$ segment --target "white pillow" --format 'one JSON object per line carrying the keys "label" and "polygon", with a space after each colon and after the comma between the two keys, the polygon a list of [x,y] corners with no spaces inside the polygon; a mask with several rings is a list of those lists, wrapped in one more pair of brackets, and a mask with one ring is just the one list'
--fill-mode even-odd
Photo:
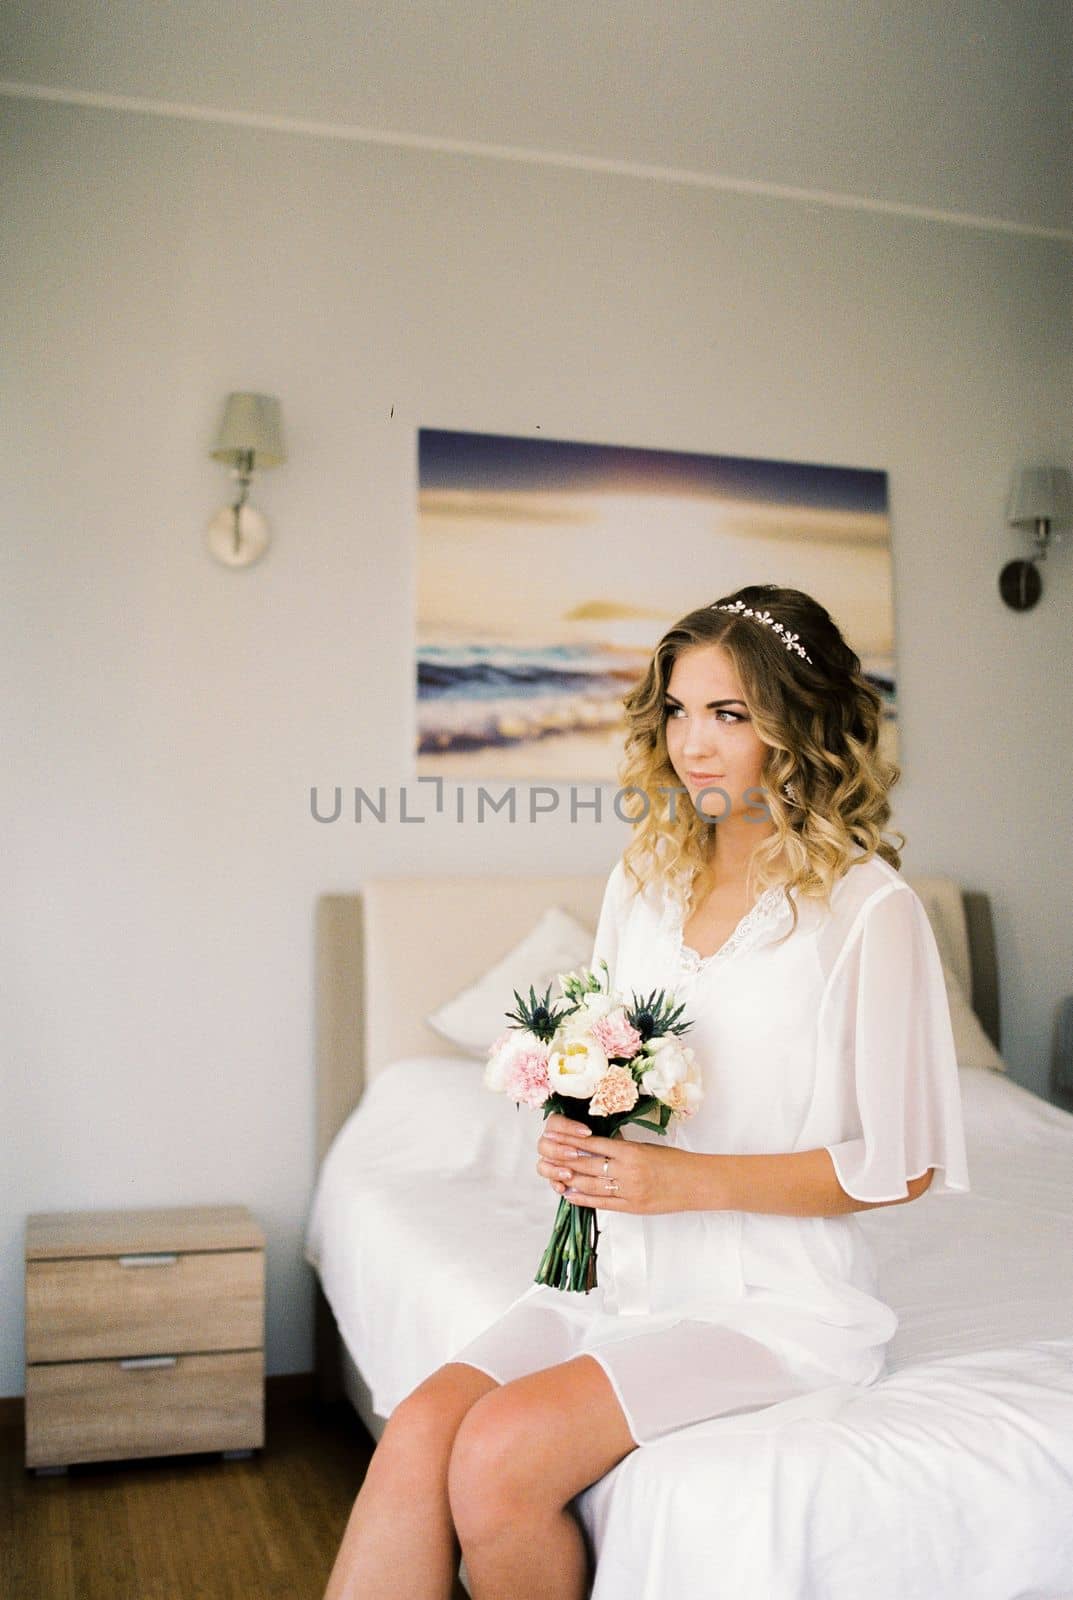
{"label": "white pillow", "polygon": [[954,1037],[956,1058],[959,1067],[977,1067],[1002,1072],[1008,1071],[1006,1064],[984,1029],[972,1007],[958,978],[943,962],[943,967]]}
{"label": "white pillow", "polygon": [[428,1027],[470,1055],[483,1058],[491,1045],[509,1025],[505,1014],[515,1008],[514,990],[527,997],[531,985],[541,997],[550,982],[553,986],[552,1000],[556,999],[556,975],[590,964],[595,934],[559,907],[546,909],[528,935],[480,978],[425,1018]]}

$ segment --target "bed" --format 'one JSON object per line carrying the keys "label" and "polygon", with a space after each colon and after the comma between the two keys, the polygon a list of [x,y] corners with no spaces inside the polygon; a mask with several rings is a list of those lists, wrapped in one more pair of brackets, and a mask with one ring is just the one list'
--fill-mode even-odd
{"label": "bed", "polygon": [[[859,1213],[875,1249],[882,1293],[900,1315],[884,1378],[865,1390],[839,1385],[807,1399],[700,1422],[634,1451],[574,1501],[598,1561],[590,1600],[753,1600],[1073,1600],[1073,1116],[1013,1082],[999,1057],[999,992],[989,900],[945,877],[909,878],[926,907],[950,984],[972,1191]],[[540,1117],[483,1088],[480,1063],[447,1044],[425,1019],[518,941],[551,906],[594,928],[606,876],[373,879],[358,894],[321,896],[315,909],[318,1171],[304,1248],[315,1282],[317,1383],[324,1398],[345,1395],[375,1439],[398,1401],[525,1290],[546,1241],[556,1200],[534,1169]]]}

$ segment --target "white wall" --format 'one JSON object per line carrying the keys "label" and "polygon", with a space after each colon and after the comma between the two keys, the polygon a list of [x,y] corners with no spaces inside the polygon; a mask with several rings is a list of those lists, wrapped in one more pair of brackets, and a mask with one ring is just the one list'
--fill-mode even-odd
{"label": "white wall", "polygon": [[[605,175],[64,105],[2,100],[10,397],[2,433],[4,621],[0,646],[9,727],[4,767],[3,1195],[0,1228],[0,1395],[22,1391],[21,1251],[24,1216],[34,1210],[228,1200],[248,1202],[269,1230],[269,1371],[310,1367],[309,1282],[300,1247],[314,1173],[310,931],[315,897],[381,871],[607,868],[625,840],[620,825],[318,826],[308,814],[309,786],[399,784],[411,776],[415,428],[437,426],[884,468],[890,475],[903,777],[895,821],[910,837],[905,869],[944,871],[993,895],[1003,981],[1003,1049],[1021,1082],[1043,1088],[1055,1002],[1073,988],[1068,923],[1073,854],[1069,833],[1071,558],[1068,546],[1046,562],[1044,602],[1026,617],[1001,606],[996,573],[1015,548],[1002,516],[1009,476],[1019,459],[1071,460],[1069,241]],[[235,575],[211,562],[202,533],[227,484],[206,453],[225,391],[263,388],[282,396],[290,461],[255,485],[276,540],[262,565]]]}
{"label": "white wall", "polygon": [[346,124],[428,138],[462,138],[589,157],[650,163],[970,212],[1069,229],[1073,216],[1073,9],[1062,0],[766,0],[424,0],[317,0],[317,5],[285,6],[271,0],[187,0],[171,6],[127,0],[4,0],[0,76],[27,84]]}

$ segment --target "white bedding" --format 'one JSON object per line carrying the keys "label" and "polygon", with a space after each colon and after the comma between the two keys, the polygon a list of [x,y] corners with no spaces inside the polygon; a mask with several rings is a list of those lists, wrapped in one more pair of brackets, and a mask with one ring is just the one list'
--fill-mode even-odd
{"label": "white bedding", "polygon": [[[577,1499],[577,1509],[600,1554],[592,1600],[667,1600],[706,1595],[795,1600],[1015,1600],[1071,1600],[1073,1580],[1073,1118],[998,1073],[962,1068],[961,1092],[972,1192],[859,1213],[877,1254],[881,1294],[900,1314],[886,1377],[867,1390],[838,1387],[800,1402],[704,1421],[635,1451]],[[483,1089],[479,1065],[455,1058],[421,1057],[395,1063],[377,1076],[336,1138],[320,1170],[306,1241],[306,1259],[316,1268],[348,1349],[381,1416],[507,1306],[530,1282],[554,1216],[555,1197],[534,1170],[541,1117]]]}

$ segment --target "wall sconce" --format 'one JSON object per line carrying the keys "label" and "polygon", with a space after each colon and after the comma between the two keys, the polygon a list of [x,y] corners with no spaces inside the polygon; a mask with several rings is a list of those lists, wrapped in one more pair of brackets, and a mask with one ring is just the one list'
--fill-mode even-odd
{"label": "wall sconce", "polygon": [[1004,602],[1013,610],[1024,611],[1035,606],[1042,591],[1042,582],[1035,562],[1044,560],[1053,529],[1073,522],[1073,479],[1067,469],[1047,467],[1022,468],[1015,478],[1007,508],[1007,521],[1010,526],[1027,528],[1035,531],[1036,551],[1028,560],[1013,560],[1003,568],[999,578],[999,589]]}
{"label": "wall sconce", "polygon": [[249,566],[264,553],[269,541],[268,524],[264,516],[246,503],[254,469],[278,465],[286,459],[282,440],[280,402],[273,396],[249,393],[231,393],[227,398],[211,456],[230,465],[237,488],[235,500],[214,517],[208,528],[208,544],[213,556],[230,567]]}

